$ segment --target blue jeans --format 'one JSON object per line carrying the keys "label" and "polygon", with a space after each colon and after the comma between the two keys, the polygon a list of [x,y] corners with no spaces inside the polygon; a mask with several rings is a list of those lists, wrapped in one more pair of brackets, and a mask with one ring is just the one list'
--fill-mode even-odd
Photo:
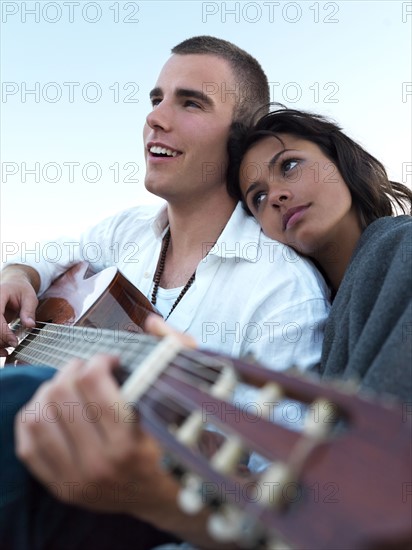
{"label": "blue jeans", "polygon": [[130,516],[119,514],[107,514],[95,513],[78,507],[65,504],[57,500],[39,483],[30,474],[25,467],[17,458],[14,451],[14,435],[13,424],[16,413],[32,396],[41,383],[51,378],[56,371],[47,367],[0,367],[0,536],[0,550],[148,550],[157,545],[169,542],[179,542],[172,535],[159,531],[150,525]]}

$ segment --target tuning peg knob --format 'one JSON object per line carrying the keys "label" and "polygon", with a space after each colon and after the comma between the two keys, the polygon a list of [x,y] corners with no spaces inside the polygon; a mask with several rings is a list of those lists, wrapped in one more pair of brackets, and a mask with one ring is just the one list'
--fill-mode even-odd
{"label": "tuning peg knob", "polygon": [[178,494],[177,501],[181,510],[190,515],[193,515],[201,511],[204,505],[202,490],[202,480],[194,475],[185,475],[182,479],[182,487]]}
{"label": "tuning peg knob", "polygon": [[231,506],[225,505],[220,508],[219,512],[212,514],[208,522],[208,531],[213,538],[220,542],[227,542],[234,541],[240,538],[240,537],[244,531],[244,514],[237,509]]}

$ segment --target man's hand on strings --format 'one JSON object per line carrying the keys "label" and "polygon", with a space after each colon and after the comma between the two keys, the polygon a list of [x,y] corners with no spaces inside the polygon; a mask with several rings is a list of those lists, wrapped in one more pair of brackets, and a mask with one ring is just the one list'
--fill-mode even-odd
{"label": "man's hand on strings", "polygon": [[159,316],[154,314],[150,314],[147,318],[145,322],[144,328],[146,332],[154,336],[163,337],[167,336],[172,335],[179,339],[182,344],[183,345],[190,348],[196,348],[197,346],[196,341],[188,334],[180,332],[174,329],[169,325]]}
{"label": "man's hand on strings", "polygon": [[38,301],[33,283],[38,286],[38,276],[35,270],[21,266],[16,266],[12,265],[5,268],[0,274],[0,357],[7,357],[6,347],[15,347],[18,343],[15,335],[7,324],[19,317],[24,328],[33,328],[35,325],[35,313]]}

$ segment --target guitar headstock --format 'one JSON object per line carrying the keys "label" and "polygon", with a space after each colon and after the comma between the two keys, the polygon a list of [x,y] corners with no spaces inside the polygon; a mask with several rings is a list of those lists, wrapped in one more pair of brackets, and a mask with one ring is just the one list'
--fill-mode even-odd
{"label": "guitar headstock", "polygon": [[[142,389],[138,407],[144,426],[159,439],[166,451],[165,463],[180,479],[182,486],[180,503],[186,512],[194,514],[204,506],[213,508],[209,529],[218,541],[237,540],[247,547],[284,548],[286,544],[301,548],[407,548],[411,537],[410,504],[412,492],[410,464],[410,426],[406,412],[398,404],[382,402],[301,375],[269,371],[259,366],[204,352],[180,349],[179,345],[162,342],[163,349],[154,357],[149,370],[153,375],[150,381],[142,383],[142,373],[136,385]],[[201,442],[206,428],[223,435],[209,457],[204,455]],[[248,400],[237,405],[233,403],[233,393],[240,383],[257,388]],[[260,473],[245,471],[245,456],[264,459],[266,466]],[[124,391],[127,401],[134,401],[132,385],[128,380],[129,388]],[[160,358],[167,354],[162,368]],[[158,372],[153,374],[154,365],[158,365]]]}

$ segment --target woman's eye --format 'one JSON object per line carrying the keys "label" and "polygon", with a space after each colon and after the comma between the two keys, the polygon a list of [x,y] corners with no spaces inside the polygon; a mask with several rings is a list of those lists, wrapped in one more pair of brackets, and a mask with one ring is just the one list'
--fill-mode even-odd
{"label": "woman's eye", "polygon": [[295,168],[298,164],[298,161],[294,159],[289,159],[284,161],[283,160],[281,167],[283,175],[289,172]]}
{"label": "woman's eye", "polygon": [[260,192],[255,195],[254,196],[252,202],[253,206],[255,209],[259,209],[263,201],[266,197],[266,193],[264,192]]}

